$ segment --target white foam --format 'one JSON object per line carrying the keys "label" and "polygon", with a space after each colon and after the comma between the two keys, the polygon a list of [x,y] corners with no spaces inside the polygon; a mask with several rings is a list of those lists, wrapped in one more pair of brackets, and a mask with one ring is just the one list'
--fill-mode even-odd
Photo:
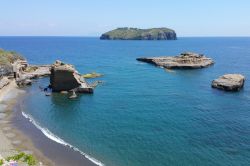
{"label": "white foam", "polygon": [[99,166],[104,166],[104,164],[96,159],[81,151],[77,148],[68,143],[62,139],[55,135],[46,128],[41,127],[32,117],[32,116],[29,115],[23,112],[22,111],[22,114],[25,118],[29,119],[30,122],[35,125],[35,127],[41,131],[42,131],[43,134],[50,139],[56,142],[65,146],[67,146],[78,152],[82,155],[86,157],[88,159],[95,164]]}

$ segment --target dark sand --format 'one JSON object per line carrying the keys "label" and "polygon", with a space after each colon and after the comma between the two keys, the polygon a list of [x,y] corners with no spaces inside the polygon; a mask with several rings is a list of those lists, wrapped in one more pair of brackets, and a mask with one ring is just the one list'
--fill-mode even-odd
{"label": "dark sand", "polygon": [[[14,108],[13,115],[11,119],[11,123],[13,128],[17,129],[18,133],[20,131],[19,136],[22,137],[21,135],[26,138],[27,142],[26,141],[26,146],[22,143],[19,148],[23,148],[27,146],[31,141],[34,146],[34,147],[31,152],[41,153],[46,157],[48,161],[47,161],[43,164],[48,165],[73,166],[96,166],[96,164],[95,164],[88,159],[79,152],[75,151],[71,148],[60,144],[53,141],[48,138],[27,119],[24,117],[22,115],[20,107],[20,103],[18,103]],[[44,161],[44,158],[40,160]]]}

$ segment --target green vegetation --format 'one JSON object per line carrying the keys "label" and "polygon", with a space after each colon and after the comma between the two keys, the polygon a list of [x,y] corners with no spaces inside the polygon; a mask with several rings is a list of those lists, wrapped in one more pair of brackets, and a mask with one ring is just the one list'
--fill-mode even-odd
{"label": "green vegetation", "polygon": [[2,49],[0,49],[0,68],[1,72],[0,74],[3,75],[7,75],[12,73],[13,71],[13,69],[11,64],[15,61],[21,59],[19,60],[24,60],[24,58],[19,54],[13,51],[6,51]]}
{"label": "green vegetation", "polygon": [[129,28],[125,27],[127,28],[118,28],[116,29],[103,34],[100,38],[100,39],[113,40],[175,40],[176,38],[176,34],[174,30],[167,28],[159,28],[143,29],[133,28]]}
{"label": "green vegetation", "polygon": [[[35,156],[33,156],[30,154],[26,154],[22,152],[21,152],[17,154],[16,155],[7,157],[6,160],[8,161],[12,160],[18,162],[20,161],[23,162],[27,163],[29,166],[33,166],[36,165],[36,161],[34,157]],[[2,164],[3,166],[3,162],[2,160]]]}
{"label": "green vegetation", "polygon": [[24,158],[23,162],[24,161],[25,162],[30,166],[32,166],[36,164],[36,162],[35,158],[31,155],[25,155]]}
{"label": "green vegetation", "polygon": [[90,73],[82,75],[82,77],[87,79],[100,77],[104,75],[97,73],[93,72],[91,73]]}
{"label": "green vegetation", "polygon": [[28,72],[33,72],[37,70],[39,68],[36,66],[28,66],[27,69],[26,67],[24,71],[30,73]]}
{"label": "green vegetation", "polygon": [[12,63],[17,60],[19,59],[23,60],[24,58],[19,54],[13,51],[6,51],[2,49],[0,49],[0,65],[6,65]]}
{"label": "green vegetation", "polygon": [[0,166],[2,166],[4,163],[3,159],[1,159],[0,162]]}

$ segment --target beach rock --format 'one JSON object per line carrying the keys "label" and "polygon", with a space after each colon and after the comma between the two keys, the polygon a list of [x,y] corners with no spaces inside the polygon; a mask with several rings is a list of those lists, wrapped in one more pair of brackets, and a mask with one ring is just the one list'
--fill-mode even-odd
{"label": "beach rock", "polygon": [[222,90],[229,91],[238,91],[242,88],[243,88],[245,80],[245,77],[243,75],[239,74],[228,74],[224,75],[220,77],[219,78],[212,81],[212,87],[215,88]]}
{"label": "beach rock", "polygon": [[194,69],[207,67],[215,63],[214,62],[211,58],[208,58],[202,54],[200,54],[189,52],[184,52],[186,53],[182,53],[178,56],[167,56],[157,57],[141,58],[137,58],[138,61],[140,61],[153,64],[157,66],[163,67],[167,69]]}
{"label": "beach rock", "polygon": [[0,113],[0,119],[4,119],[7,115],[4,113]]}
{"label": "beach rock", "polygon": [[1,77],[0,80],[0,89],[1,89],[10,83],[10,80],[6,77]]}
{"label": "beach rock", "polygon": [[12,141],[13,146],[14,145],[18,145],[21,144],[21,141],[19,140],[16,140]]}
{"label": "beach rock", "polygon": [[16,134],[9,132],[10,133],[6,133],[6,137],[10,138],[14,138],[16,135]]}
{"label": "beach rock", "polygon": [[89,86],[85,79],[81,77],[81,76],[73,66],[69,64],[66,64],[62,62],[57,60],[52,66],[51,71],[50,80],[50,84],[53,91],[56,92],[66,91],[75,90],[76,92],[93,93],[93,88]]}

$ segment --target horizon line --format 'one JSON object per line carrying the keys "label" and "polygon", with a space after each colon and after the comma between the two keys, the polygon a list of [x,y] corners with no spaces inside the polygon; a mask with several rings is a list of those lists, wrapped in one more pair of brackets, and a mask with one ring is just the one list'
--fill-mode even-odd
{"label": "horizon line", "polygon": [[[0,35],[0,37],[80,37],[85,38],[83,37],[88,38],[100,38],[100,36],[93,36],[83,35],[85,36],[77,35]],[[177,40],[179,38],[192,38],[196,37],[198,38],[209,37],[213,38],[218,37],[226,37],[224,38],[240,37],[245,38],[250,37],[250,35],[248,36],[249,35],[244,36],[240,35],[238,36],[234,35],[236,36],[232,35],[234,36],[177,36]]]}

